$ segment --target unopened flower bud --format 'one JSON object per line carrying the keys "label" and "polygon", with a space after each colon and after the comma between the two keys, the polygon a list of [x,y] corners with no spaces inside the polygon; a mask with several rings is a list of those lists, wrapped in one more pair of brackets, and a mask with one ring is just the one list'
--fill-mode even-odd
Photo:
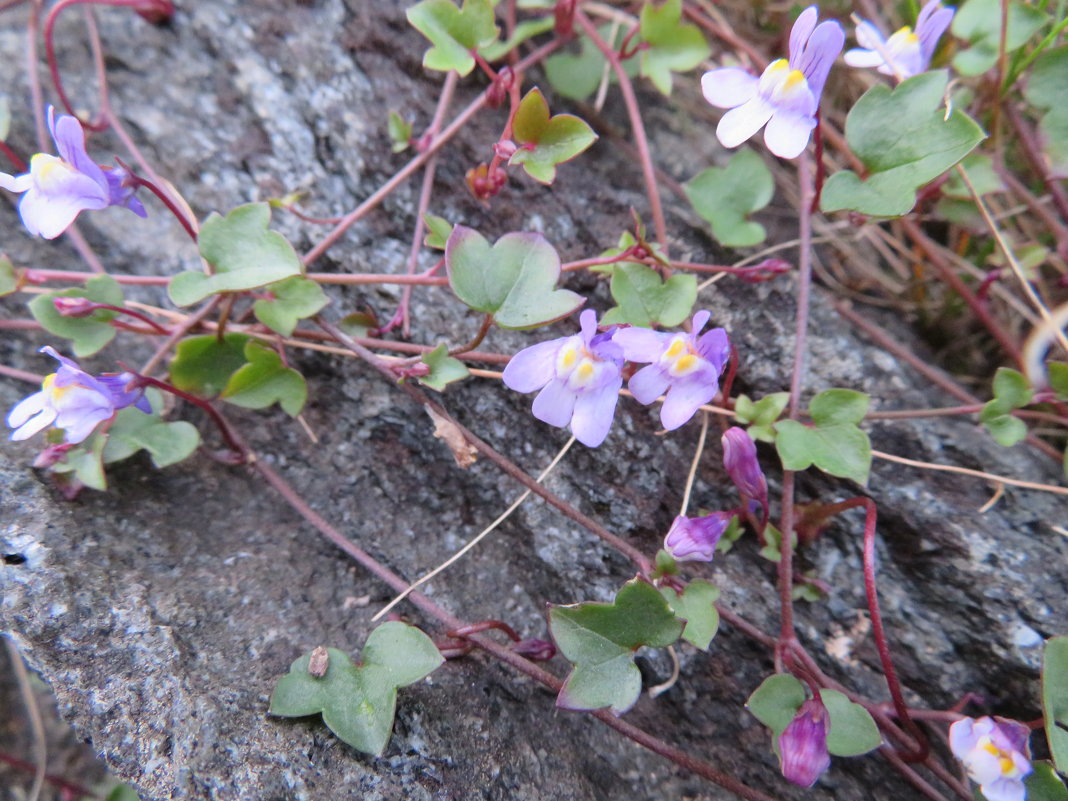
{"label": "unopened flower bud", "polygon": [[742,269],[738,276],[744,283],[759,283],[767,281],[780,274],[790,271],[794,267],[791,263],[783,259],[777,258],[769,258],[757,264]]}
{"label": "unopened flower bud", "polygon": [[57,312],[64,317],[72,317],[77,318],[86,317],[93,313],[98,307],[96,303],[83,297],[54,297],[53,304]]}
{"label": "unopened flower bud", "polygon": [[733,427],[724,432],[721,440],[723,448],[723,462],[729,476],[744,498],[757,500],[766,506],[768,497],[768,490],[766,480],[758,462],[755,444],[743,428]]}
{"label": "unopened flower bud", "polygon": [[49,468],[60,462],[64,461],[69,450],[75,446],[71,443],[59,443],[47,446],[35,459],[33,463],[33,468],[44,469]]}
{"label": "unopened flower bud", "polygon": [[664,540],[664,547],[676,561],[712,561],[718,542],[730,523],[732,515],[726,512],[718,511],[703,517],[693,518],[682,515],[676,517]]}
{"label": "unopened flower bud", "polygon": [[829,726],[829,718],[826,708],[820,699],[813,698],[803,703],[794,718],[780,736],[779,742],[781,769],[785,778],[799,786],[811,787],[822,773],[830,767],[830,758],[827,747],[827,737]]}
{"label": "unopened flower bud", "polygon": [[554,7],[554,33],[561,38],[565,38],[569,37],[573,34],[575,10],[577,4],[576,0],[557,0]]}
{"label": "unopened flower bud", "polygon": [[512,647],[512,651],[534,661],[549,661],[556,655],[557,651],[556,646],[551,642],[535,638],[528,638],[515,643]]}
{"label": "unopened flower bud", "polygon": [[494,144],[494,152],[496,156],[506,160],[510,158],[518,149],[514,141],[508,140],[501,140]]}

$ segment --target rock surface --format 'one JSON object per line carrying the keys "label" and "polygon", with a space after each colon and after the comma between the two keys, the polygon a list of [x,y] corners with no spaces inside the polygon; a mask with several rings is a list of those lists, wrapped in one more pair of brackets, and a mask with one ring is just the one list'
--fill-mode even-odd
{"label": "rock surface", "polygon": [[[282,720],[265,715],[273,682],[297,655],[321,643],[359,653],[373,614],[392,594],[311,530],[256,474],[198,458],[160,472],[139,457],[110,472],[111,490],[64,502],[29,469],[34,448],[5,441],[0,449],[0,624],[55,689],[65,714],[144,799],[300,799],[722,799],[730,794],[682,772],[581,715],[554,710],[552,695],[482,655],[452,662],[401,694],[394,738],[379,760],[352,751],[313,720]],[[414,119],[417,133],[431,119],[440,78],[421,69],[422,39],[404,21],[402,3],[217,1],[183,8],[168,27],[153,28],[119,9],[100,12],[115,107],[159,171],[181,189],[198,215],[304,188],[312,194],[306,208],[323,217],[351,209],[404,163],[389,152],[384,116],[391,107]],[[1064,520],[1063,500],[1010,489],[990,511],[979,511],[992,492],[982,481],[877,463],[867,492],[880,506],[880,593],[903,680],[912,698],[938,709],[970,690],[988,696],[994,710],[1026,719],[1036,716],[1041,639],[1062,631],[1068,608],[1064,568],[1068,542],[1049,525]],[[412,579],[439,563],[504,510],[521,489],[484,461],[461,472],[419,408],[355,360],[311,353],[295,357],[312,390],[305,416],[319,443],[279,411],[232,414],[260,457],[273,463],[319,513],[399,574]],[[525,636],[546,636],[545,604],[607,599],[631,573],[630,564],[544,504],[530,500],[473,555],[430,585],[430,596],[464,619],[504,618]],[[469,200],[461,187],[465,169],[489,157],[504,111],[483,113],[441,156],[432,211],[495,236],[511,230],[541,230],[569,259],[589,255],[612,243],[644,200],[634,163],[605,137],[587,156],[565,166],[553,191],[517,176],[488,211]],[[814,797],[782,783],[764,730],[741,706],[771,666],[769,655],[726,626],[706,655],[681,646],[682,680],[656,701],[644,697],[627,718],[781,798]],[[659,437],[654,413],[624,400],[608,443],[594,451],[577,445],[548,482],[551,489],[651,554],[680,504],[697,425]],[[799,632],[827,671],[874,698],[886,697],[863,614],[859,513],[837,522],[803,558],[834,589],[828,601],[799,608]],[[788,385],[793,285],[782,278],[757,286],[722,280],[701,297],[741,352],[740,388],[755,397]],[[844,386],[869,391],[883,408],[916,408],[953,402],[860,337],[819,297],[813,313],[809,388]],[[1024,447],[1002,450],[971,422],[938,419],[877,423],[869,427],[876,449],[1044,481],[1056,480],[1056,467]],[[477,378],[447,391],[443,402],[465,423],[532,474],[544,469],[567,436],[530,418],[529,399]],[[196,253],[157,203],[145,223],[115,209],[86,218],[80,227],[109,270],[168,274],[197,266]],[[319,269],[403,272],[418,189],[413,181],[352,230]],[[773,569],[747,539],[707,570],[728,605],[765,630],[777,625]],[[674,117],[647,91],[653,148],[681,181],[721,156],[705,126]],[[838,760],[815,797],[898,799],[915,795],[882,760]],[[439,289],[415,293],[414,341],[467,341],[479,322]],[[4,247],[17,265],[83,268],[68,244],[30,241],[3,204]],[[95,102],[78,13],[67,13],[59,26],[60,60],[74,97]],[[711,446],[694,492],[697,505],[720,509],[736,502]],[[686,211],[668,208],[674,249],[711,262],[718,257]],[[332,316],[370,305],[388,317],[400,293],[379,289],[333,291]],[[51,340],[28,334],[0,339],[0,363],[44,371],[34,349]],[[841,499],[857,491],[809,472],[801,478],[800,496]],[[10,14],[0,18],[4,63],[22,63],[22,30]],[[303,251],[323,230],[277,213],[274,223]],[[92,366],[140,358],[144,345],[121,336]],[[511,353],[538,335],[493,333],[485,348]],[[640,660],[653,684],[671,673],[666,657],[651,655]],[[32,127],[17,114],[12,144],[32,153]],[[607,308],[604,285],[573,278],[571,286]],[[11,70],[0,88],[12,98],[26,96],[25,76]],[[27,391],[6,380],[0,386],[4,409]],[[472,98],[481,82],[462,80],[454,110]],[[692,81],[680,81],[684,108],[697,94]],[[434,635],[443,634],[409,607],[400,608]],[[890,318],[880,321],[908,343],[910,334]],[[7,298],[1,313],[21,316],[18,303]]]}

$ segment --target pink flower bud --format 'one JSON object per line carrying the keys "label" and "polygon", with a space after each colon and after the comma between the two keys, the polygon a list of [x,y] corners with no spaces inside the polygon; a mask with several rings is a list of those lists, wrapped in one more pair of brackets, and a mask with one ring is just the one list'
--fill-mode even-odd
{"label": "pink flower bud", "polygon": [[512,647],[512,651],[534,661],[549,661],[556,655],[557,651],[556,647],[553,643],[543,640],[535,638],[528,638],[515,643]]}
{"label": "pink flower bud", "polygon": [[766,480],[758,462],[755,444],[744,429],[733,427],[725,432],[721,440],[723,448],[723,462],[729,476],[744,498],[756,500],[766,505],[768,498],[768,490]]}
{"label": "pink flower bud", "polygon": [[53,304],[57,312],[64,317],[69,317],[80,318],[89,316],[98,308],[97,304],[84,297],[54,297]]}
{"label": "pink flower bud", "polygon": [[676,561],[712,561],[719,540],[730,523],[732,515],[726,512],[718,511],[703,517],[692,518],[682,515],[676,517],[664,540],[664,547]]}
{"label": "pink flower bud", "polygon": [[517,145],[512,140],[502,140],[494,143],[494,154],[502,159],[509,159],[518,149]]}
{"label": "pink flower bud", "polygon": [[783,732],[779,739],[781,769],[785,778],[799,786],[811,787],[822,773],[830,767],[830,758],[827,747],[827,736],[829,725],[829,718],[826,708],[820,699],[812,698],[802,704],[793,720]]}

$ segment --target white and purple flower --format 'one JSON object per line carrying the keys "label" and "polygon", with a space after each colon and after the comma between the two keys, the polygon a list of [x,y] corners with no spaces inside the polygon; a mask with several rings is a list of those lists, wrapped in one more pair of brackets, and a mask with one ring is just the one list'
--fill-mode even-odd
{"label": "white and purple flower", "polygon": [[823,772],[829,768],[831,762],[827,744],[827,737],[829,729],[829,713],[820,698],[811,698],[801,705],[794,718],[779,737],[780,763],[784,778],[802,787],[811,787]]}
{"label": "white and purple flower", "polygon": [[141,217],[147,216],[144,207],[134,195],[135,187],[128,185],[129,174],[123,168],[102,168],[87,155],[84,131],[76,118],[65,115],[56,120],[53,107],[48,108],[48,126],[60,156],[38,153],[31,157],[29,173],[18,176],[0,173],[0,187],[18,193],[25,193],[19,205],[19,213],[29,233],[48,239],[56,238],[70,226],[81,211],[101,209],[113,205],[125,207]]}
{"label": "white and purple flower", "polygon": [[730,356],[729,338],[723,328],[714,328],[698,338],[711,313],[703,309],[693,316],[691,333],[665,333],[637,327],[621,329],[615,333],[614,340],[622,349],[626,360],[648,364],[632,376],[628,385],[631,392],[640,403],[649,404],[666,392],[666,398],[661,408],[661,421],[667,431],[679,428],[691,418],[700,406],[710,402],[719,390],[719,377]]}
{"label": "white and purple flower", "polygon": [[614,329],[598,334],[595,311],[587,310],[580,315],[581,330],[579,334],[543,342],[520,351],[510,360],[503,373],[503,381],[509,388],[521,392],[541,390],[534,400],[532,410],[535,417],[551,425],[562,428],[569,425],[577,440],[594,448],[602,443],[610,430],[622,380],[621,370],[624,358],[620,346],[613,341]]}
{"label": "white and purple flower", "polygon": [[7,417],[7,425],[15,430],[10,437],[14,441],[25,440],[51,426],[66,431],[66,444],[71,445],[84,441],[100,424],[113,418],[116,412],[131,405],[146,413],[151,413],[151,407],[141,388],[128,392],[127,387],[135,377],[132,373],[113,374],[95,377],[87,373],[75,362],[58,354],[53,348],[46,346],[40,350],[62,363],[56,372],[45,377],[40,391],[24,399],[13,408]]}
{"label": "white and purple flower", "polygon": [[962,762],[971,778],[979,784],[984,797],[990,801],[1024,801],[1026,796],[1025,777],[1032,772],[1029,754],[1030,729],[1022,723],[1002,718],[983,717],[978,719],[964,718],[952,724],[949,731],[949,743],[951,751]]}
{"label": "white and purple flower", "polygon": [[811,6],[799,15],[792,29],[789,44],[789,59],[779,59],[769,64],[759,79],[741,68],[729,67],[710,71],[702,77],[702,90],[707,101],[717,107],[731,109],[721,118],[716,131],[717,138],[726,148],[734,148],[746,141],[766,125],[764,140],[770,151],[781,158],[795,158],[803,152],[816,125],[816,113],[823,87],[832,64],[844,45],[844,34],[838,22],[826,21],[817,26],[818,12],[817,6]]}
{"label": "white and purple flower", "polygon": [[902,80],[924,72],[928,68],[940,38],[952,21],[955,11],[953,7],[942,7],[940,0],[929,0],[918,14],[915,30],[906,25],[886,39],[874,24],[866,20],[861,20],[856,27],[856,39],[860,47],[848,50],[844,55],[845,62],[850,66],[860,68],[876,68],[880,73],[895,76]]}
{"label": "white and purple flower", "polygon": [[733,515],[727,512],[717,511],[703,517],[691,518],[681,514],[675,518],[664,540],[664,548],[677,561],[712,561],[719,541],[733,519]]}

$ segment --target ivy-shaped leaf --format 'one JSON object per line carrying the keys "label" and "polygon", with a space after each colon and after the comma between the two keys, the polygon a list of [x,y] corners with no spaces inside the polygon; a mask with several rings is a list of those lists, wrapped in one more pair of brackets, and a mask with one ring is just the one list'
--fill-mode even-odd
{"label": "ivy-shaped leaf", "polygon": [[108,431],[108,438],[102,453],[103,463],[108,464],[125,459],[142,449],[148,452],[153,463],[159,469],[186,459],[194,452],[200,441],[199,433],[193,425],[185,421],[165,422],[159,417],[163,407],[163,397],[161,392],[154,388],[148,388],[146,394],[153,411],[147,414],[131,406],[119,411]]}
{"label": "ivy-shaped leaf", "polygon": [[[1001,34],[1001,0],[967,0],[958,10],[952,22],[951,31],[955,37],[968,41],[972,46],[956,54],[953,60],[953,67],[962,74],[968,76],[979,75],[994,67],[998,59]],[[1023,46],[1046,22],[1049,16],[1037,8],[1017,0],[1011,0],[1008,5],[1008,22],[1005,41],[1006,52],[1011,52]]]}
{"label": "ivy-shaped leaf", "polygon": [[424,245],[429,248],[440,250],[444,250],[448,239],[452,232],[453,225],[443,218],[438,216],[427,213],[422,217],[427,228],[427,233],[424,239]]}
{"label": "ivy-shaped leaf", "polygon": [[277,333],[287,337],[292,334],[299,320],[314,316],[330,301],[318,283],[299,274],[270,285],[266,288],[274,298],[257,300],[253,306],[253,311],[257,319]]}
{"label": "ivy-shaped leaf", "polygon": [[[1004,191],[1006,188],[1000,177],[994,168],[992,156],[972,152],[962,160],[961,165],[977,193],[981,195]],[[950,172],[946,180],[941,187],[942,194],[949,197],[969,200],[973,197],[972,193],[956,170]]]}
{"label": "ivy-shaped leaf", "polygon": [[412,135],[412,124],[404,120],[399,113],[393,111],[389,111],[387,126],[391,144],[391,149],[393,153],[400,153],[409,148]]}
{"label": "ivy-shaped leaf", "polygon": [[86,298],[93,302],[122,307],[124,301],[122,287],[109,275],[99,275],[88,280],[84,288],[73,288],[52,292],[35,297],[28,305],[35,319],[48,332],[71,341],[74,355],[78,357],[86,357],[98,352],[116,336],[116,329],[109,323],[117,316],[116,312],[104,309],[97,310],[86,317],[65,317],[56,310],[52,299],[59,297],[71,297]]}
{"label": "ivy-shaped leaf", "polygon": [[797,471],[814,465],[829,474],[853,480],[862,485],[867,483],[872,457],[869,436],[857,426],[866,413],[870,400],[867,394],[845,389],[833,389],[822,392],[812,399],[809,410],[813,423],[812,428],[792,419],[775,423],[776,446],[785,469]]}
{"label": "ivy-shaped leaf", "polygon": [[550,117],[549,108],[540,90],[535,87],[524,96],[516,112],[513,122],[513,135],[518,148],[508,161],[510,165],[522,165],[527,174],[543,184],[551,184],[555,178],[557,165],[566,162],[588,149],[598,137],[586,122],[574,115],[560,114]]}
{"label": "ivy-shaped leaf", "polygon": [[233,373],[246,364],[245,348],[251,339],[247,334],[228,333],[220,340],[216,335],[206,335],[187,338],[177,345],[175,356],[169,366],[170,382],[180,390],[208,398],[215,397],[223,390]]}
{"label": "ivy-shaped leaf", "polygon": [[103,464],[103,452],[108,440],[108,433],[97,433],[88,440],[66,452],[64,459],[51,467],[51,471],[62,476],[70,476],[87,487],[101,491],[107,491],[107,482]]}
{"label": "ivy-shaped leaf", "polygon": [[642,264],[622,262],[613,268],[610,287],[612,296],[618,305],[606,312],[601,321],[603,325],[627,323],[635,326],[648,327],[656,326],[670,327],[678,325],[689,317],[697,298],[697,283],[695,274],[675,273],[665,281],[656,270]]}
{"label": "ivy-shaped leaf", "polygon": [[1068,789],[1055,770],[1049,763],[1036,761],[1031,764],[1032,772],[1023,780],[1025,788],[1025,798],[1029,801],[1068,801]]}
{"label": "ivy-shaped leaf", "polygon": [[252,203],[236,207],[224,217],[215,212],[211,214],[201,228],[198,239],[200,254],[215,270],[211,275],[197,271],[186,271],[174,277],[167,288],[170,298],[177,306],[186,306],[199,302],[216,293],[244,291],[262,287],[303,272],[303,265],[290,243],[280,234],[268,228],[271,212],[269,203]]}
{"label": "ivy-shaped leaf", "polygon": [[18,281],[12,262],[6,256],[0,255],[0,297],[13,293],[17,289]]}
{"label": "ivy-shaped leaf", "polygon": [[643,5],[640,15],[639,38],[649,46],[641,51],[640,66],[642,76],[649,78],[662,94],[670,96],[672,89],[672,72],[685,72],[696,67],[712,53],[699,28],[695,25],[681,22],[682,0],[668,0],[658,7],[649,1]]}
{"label": "ivy-shaped leaf", "polygon": [[472,52],[491,43],[496,39],[498,30],[494,22],[493,4],[488,0],[464,0],[461,10],[449,0],[423,0],[405,11],[408,21],[433,44],[423,57],[423,67],[444,72],[455,70],[462,76],[469,75],[476,63]]}
{"label": "ivy-shaped leaf", "polygon": [[641,675],[633,660],[634,652],[641,646],[666,647],[678,639],[684,628],[657,589],[645,581],[633,579],[622,587],[611,604],[591,603],[551,607],[549,615],[550,630],[562,653],[574,666],[557,698],[557,706],[565,709],[588,710],[610,707],[614,715],[621,715],[637,702],[641,689]]}
{"label": "ivy-shaped leaf", "polygon": [[244,355],[247,363],[231,375],[220,397],[228,402],[241,407],[255,409],[265,408],[277,402],[287,414],[293,417],[300,413],[307,398],[307,385],[302,375],[295,370],[284,366],[277,352],[253,340],[245,344]]}
{"label": "ivy-shaped leaf", "polygon": [[573,292],[555,288],[561,268],[559,254],[541,234],[528,232],[512,232],[501,237],[492,247],[478,231],[456,224],[446,246],[445,261],[451,288],[460,300],[475,310],[493,315],[496,323],[502,327],[515,329],[535,327],[567,316],[583,304],[586,299]]}
{"label": "ivy-shaped leaf", "polygon": [[1051,638],[1045,642],[1043,657],[1042,684],[1042,700],[1046,734],[1053,760],[1058,769],[1062,772],[1068,773],[1068,637],[1061,636]]}
{"label": "ivy-shaped leaf", "polygon": [[1027,437],[1027,426],[1023,421],[1011,414],[1013,410],[1024,407],[1030,403],[1033,393],[1027,378],[1021,373],[1010,368],[1001,367],[997,369],[993,383],[994,398],[984,405],[979,415],[980,422],[984,425],[996,442],[1005,447],[1010,447]]}
{"label": "ivy-shaped leaf", "polygon": [[524,42],[536,36],[553,30],[555,23],[554,15],[549,15],[533,19],[525,20],[516,25],[512,34],[507,40],[497,41],[481,47],[479,51],[483,58],[492,63],[501,59]]}
{"label": "ivy-shaped leaf", "polygon": [[758,401],[754,402],[745,395],[741,395],[736,399],[734,411],[736,420],[748,425],[747,433],[755,440],[770,442],[775,442],[775,432],[772,426],[781,415],[789,400],[789,392],[772,393]]}
{"label": "ivy-shaped leaf", "polygon": [[[600,254],[600,258],[605,259],[621,255],[639,242],[631,231],[625,231],[621,234],[616,247],[606,249]],[[635,263],[636,262],[621,261],[594,265],[589,268],[591,271],[611,274],[622,265]],[[646,242],[642,244],[653,257],[659,259],[667,265],[668,261],[659,245],[655,243]],[[641,234],[644,236],[644,226]]]}
{"label": "ivy-shaped leaf", "polygon": [[766,231],[761,224],[747,220],[747,216],[766,207],[774,195],[774,180],[762,157],[753,150],[743,149],[734,154],[725,168],[710,167],[682,186],[691,204],[700,216],[711,224],[714,237],[724,245],[730,247],[742,247],[755,245],[765,241]]}
{"label": "ivy-shaped leaf", "polygon": [[985,136],[979,126],[962,111],[954,111],[947,119],[941,106],[948,79],[946,70],[938,70],[914,76],[893,89],[882,83],[876,84],[861,97],[846,116],[846,137],[850,147],[866,166],[869,174],[863,182],[853,171],[846,170],[833,174],[825,184],[822,195],[823,211],[852,210],[871,215],[891,217],[908,213],[915,204],[918,189],[941,175],[968,154]]}
{"label": "ivy-shaped leaf", "polygon": [[709,582],[697,578],[688,584],[680,596],[673,588],[665,587],[661,589],[661,593],[678,618],[687,622],[681,636],[700,650],[707,650],[718,629],[720,620],[715,604],[720,594],[720,590]]}
{"label": "ivy-shaped leaf", "polygon": [[[587,35],[578,39],[579,53],[558,52],[552,55],[545,61],[545,70],[548,81],[558,95],[574,100],[583,101],[590,97],[598,88],[605,76],[607,63],[601,51]],[[614,49],[618,49],[626,33],[622,26],[607,24],[597,29],[602,40],[610,43]],[[624,71],[631,79],[638,74],[639,68],[638,62],[632,59],[623,62]],[[615,70],[608,69],[607,73],[609,82],[615,82]]]}
{"label": "ivy-shaped leaf", "polygon": [[1024,95],[1030,104],[1046,111],[1039,123],[1038,132],[1041,146],[1048,159],[1051,176],[1058,178],[1068,178],[1068,105],[1064,101],[1064,90],[1068,83],[1068,44],[1042,53],[1035,61],[1024,89]]}
{"label": "ivy-shaped leaf", "polygon": [[[843,693],[823,688],[820,692],[820,698],[827,710],[829,719],[827,746],[829,754],[846,757],[862,755],[880,746],[883,741],[874,720],[864,707],[851,702]],[[766,679],[748,699],[746,706],[753,715],[772,731],[776,752],[778,739],[792,721],[806,698],[804,687],[800,681],[790,674],[777,674]]]}
{"label": "ivy-shaped leaf", "polygon": [[431,351],[422,355],[420,360],[430,368],[429,374],[419,377],[419,382],[442,393],[448,384],[467,378],[470,374],[468,368],[459,360],[448,355],[448,347],[443,343]]}
{"label": "ivy-shaped leaf", "polygon": [[293,661],[289,673],[279,679],[270,699],[270,714],[285,717],[302,717],[320,713],[328,728],[344,742],[365,753],[379,755],[385,749],[393,726],[398,688],[412,684],[426,677],[445,661],[431,639],[420,630],[399,621],[383,623],[370,634],[363,650],[363,664],[356,666],[343,651],[327,648],[327,664],[321,677],[309,671],[312,651]]}

